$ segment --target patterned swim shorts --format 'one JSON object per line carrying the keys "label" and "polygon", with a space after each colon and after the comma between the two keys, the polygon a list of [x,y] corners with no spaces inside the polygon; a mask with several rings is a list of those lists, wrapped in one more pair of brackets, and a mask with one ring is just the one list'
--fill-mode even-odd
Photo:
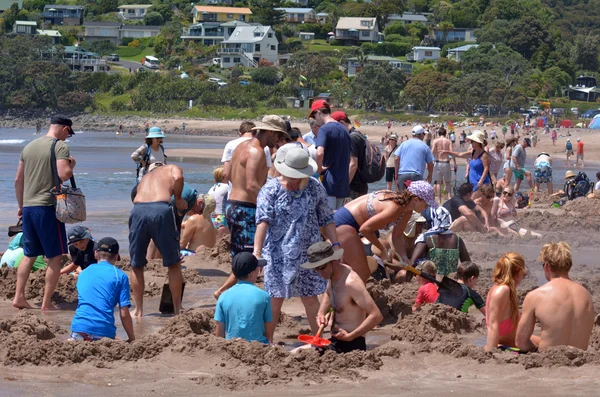
{"label": "patterned swim shorts", "polygon": [[229,200],[226,204],[225,217],[231,233],[231,253],[232,257],[241,252],[252,252],[254,247],[254,238],[256,230],[256,205],[252,203],[242,202],[241,201]]}
{"label": "patterned swim shorts", "polygon": [[211,217],[212,222],[215,229],[218,230],[221,226],[228,227],[227,223],[226,218],[224,214],[212,214]]}
{"label": "patterned swim shorts", "polygon": [[538,183],[545,183],[552,182],[552,170],[551,166],[547,163],[542,163],[538,165],[537,165],[535,169],[535,182]]}

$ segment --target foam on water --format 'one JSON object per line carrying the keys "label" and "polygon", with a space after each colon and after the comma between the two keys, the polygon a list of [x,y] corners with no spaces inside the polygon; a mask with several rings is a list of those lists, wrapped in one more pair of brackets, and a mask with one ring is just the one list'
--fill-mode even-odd
{"label": "foam on water", "polygon": [[2,139],[4,140],[0,140],[0,145],[15,145],[20,144],[25,142],[25,140],[21,139]]}

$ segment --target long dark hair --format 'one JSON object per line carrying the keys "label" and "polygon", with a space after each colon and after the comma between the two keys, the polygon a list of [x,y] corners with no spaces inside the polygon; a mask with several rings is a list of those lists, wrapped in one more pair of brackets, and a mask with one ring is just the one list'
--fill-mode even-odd
{"label": "long dark hair", "polygon": [[414,194],[407,190],[402,192],[398,192],[388,191],[386,194],[385,198],[381,199],[381,201],[392,201],[396,204],[403,207],[408,205],[413,198],[416,197]]}

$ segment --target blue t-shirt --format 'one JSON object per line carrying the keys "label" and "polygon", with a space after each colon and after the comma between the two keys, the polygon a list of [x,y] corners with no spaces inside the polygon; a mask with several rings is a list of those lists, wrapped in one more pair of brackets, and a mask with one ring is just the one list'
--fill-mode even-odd
{"label": "blue t-shirt", "polygon": [[430,148],[422,141],[420,139],[412,138],[402,143],[396,150],[395,155],[400,158],[400,163],[399,174],[414,173],[420,174],[423,179],[427,163],[433,163],[434,158]]}
{"label": "blue t-shirt", "polygon": [[219,298],[216,306],[215,315],[215,321],[220,322],[225,324],[226,332],[226,339],[241,338],[250,341],[256,341],[267,344],[265,322],[272,322],[271,304],[269,294],[252,283],[245,281],[239,281],[236,285],[223,293]]}
{"label": "blue t-shirt", "polygon": [[315,140],[316,138],[313,132],[312,131],[306,134],[302,137],[307,143],[311,145],[315,145]]}
{"label": "blue t-shirt", "polygon": [[77,283],[78,299],[78,305],[71,326],[72,332],[80,332],[99,337],[115,338],[116,330],[114,315],[114,309],[117,304],[121,308],[130,306],[130,286],[128,277],[124,272],[106,261],[101,261],[88,267],[79,274]]}
{"label": "blue t-shirt", "polygon": [[351,149],[351,140],[350,135],[346,129],[341,123],[335,122],[329,122],[320,127],[318,135],[315,141],[315,146],[324,148],[323,166],[329,168],[324,172],[324,177],[322,182],[329,196],[341,198],[349,197],[350,191],[349,168]]}

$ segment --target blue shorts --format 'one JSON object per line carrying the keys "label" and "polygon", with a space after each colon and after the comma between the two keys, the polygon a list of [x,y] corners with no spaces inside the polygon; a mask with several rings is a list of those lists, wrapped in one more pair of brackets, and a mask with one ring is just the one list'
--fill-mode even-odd
{"label": "blue shorts", "polygon": [[163,202],[151,202],[147,203],[135,203],[130,215],[129,222],[129,248],[132,267],[142,267],[147,264],[146,255],[150,240],[152,240],[163,257],[163,266],[168,267],[176,264],[181,261],[180,256],[179,231],[177,227],[174,210],[171,203]]}
{"label": "blue shorts", "polygon": [[233,200],[228,200],[226,203],[225,215],[227,223],[229,227],[231,235],[231,253],[232,257],[241,252],[252,252],[254,247],[254,239],[256,231],[256,204]]}
{"label": "blue shorts", "polygon": [[24,256],[29,257],[36,257],[42,255],[51,258],[68,253],[67,241],[65,228],[65,224],[57,220],[54,206],[32,206],[23,208],[22,218],[24,250]]}

